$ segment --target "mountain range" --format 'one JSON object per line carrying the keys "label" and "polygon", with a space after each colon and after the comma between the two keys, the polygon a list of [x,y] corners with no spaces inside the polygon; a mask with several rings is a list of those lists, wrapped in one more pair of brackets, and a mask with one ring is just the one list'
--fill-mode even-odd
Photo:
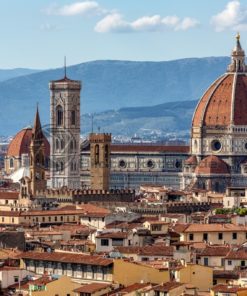
{"label": "mountain range", "polygon": [[[149,129],[173,132],[189,129],[191,118],[196,102],[201,96],[205,90],[220,74],[224,73],[230,60],[228,57],[210,57],[206,58],[192,58],[169,61],[155,62],[109,61],[95,61],[78,64],[67,68],[68,78],[82,81],[81,103],[82,123],[82,132],[86,133],[91,130],[91,121],[89,113],[94,113],[95,126],[100,126],[102,130],[110,132],[114,134],[133,135],[141,129]],[[32,124],[37,102],[39,103],[41,118],[43,124],[49,123],[49,81],[63,78],[64,68],[46,70],[32,70],[5,72],[10,70],[0,70],[0,124],[1,128],[0,135],[9,135],[14,134],[23,127]]]}

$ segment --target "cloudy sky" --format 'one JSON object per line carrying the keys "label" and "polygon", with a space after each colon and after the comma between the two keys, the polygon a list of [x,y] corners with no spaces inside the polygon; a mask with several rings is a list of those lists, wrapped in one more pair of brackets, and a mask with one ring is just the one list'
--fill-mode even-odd
{"label": "cloudy sky", "polygon": [[190,57],[219,56],[229,55],[234,43],[235,32],[240,32],[242,45],[247,49],[247,1],[239,0],[228,1],[222,0],[209,0],[205,1],[193,0],[93,0],[83,1],[59,0],[55,1],[49,0],[1,0],[0,5],[0,25],[1,47],[0,68],[28,67],[41,69],[59,67],[63,64],[63,55],[67,56],[68,64],[76,64],[86,61],[103,59],[140,60],[148,60],[155,61],[176,59]]}

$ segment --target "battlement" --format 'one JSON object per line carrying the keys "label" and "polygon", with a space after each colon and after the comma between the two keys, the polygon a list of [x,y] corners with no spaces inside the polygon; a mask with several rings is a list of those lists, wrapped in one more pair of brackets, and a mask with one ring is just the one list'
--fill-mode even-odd
{"label": "battlement", "polygon": [[64,199],[70,200],[79,203],[84,202],[82,203],[98,201],[117,202],[117,201],[122,202],[131,202],[135,200],[135,190],[128,190],[124,189],[120,190],[108,190],[110,191],[102,190],[93,190],[89,189],[85,190],[82,189],[78,190],[74,190],[66,188],[59,189],[49,189],[37,191],[36,196],[40,198],[44,198],[59,199],[57,200]]}
{"label": "battlement", "polygon": [[89,136],[89,141],[95,143],[111,142],[111,133],[90,133]]}

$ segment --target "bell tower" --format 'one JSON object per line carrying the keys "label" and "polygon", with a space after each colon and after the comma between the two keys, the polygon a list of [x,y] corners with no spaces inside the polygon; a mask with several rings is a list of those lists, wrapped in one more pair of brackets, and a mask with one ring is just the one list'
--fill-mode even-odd
{"label": "bell tower", "polygon": [[79,189],[80,187],[80,98],[81,82],[67,78],[66,73],[66,67],[65,69],[65,74],[63,79],[55,81],[51,81],[49,85],[50,91],[50,107],[51,137],[51,159],[50,163],[51,187],[56,188],[66,187],[70,189]]}
{"label": "bell tower", "polygon": [[31,192],[33,196],[35,196],[37,190],[42,190],[46,189],[45,170],[45,154],[44,137],[41,126],[38,108],[37,106],[36,117],[35,115],[34,125],[32,131],[32,137],[30,147],[30,172],[31,188]]}
{"label": "bell tower", "polygon": [[90,173],[91,177],[91,189],[96,190],[109,190],[110,170],[110,164],[111,142],[111,134],[100,133],[102,134],[91,133],[89,137],[90,145],[90,153],[91,169]]}

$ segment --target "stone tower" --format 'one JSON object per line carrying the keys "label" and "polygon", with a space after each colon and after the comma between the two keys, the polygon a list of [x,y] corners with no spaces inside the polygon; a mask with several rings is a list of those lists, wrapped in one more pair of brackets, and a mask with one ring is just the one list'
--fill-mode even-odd
{"label": "stone tower", "polygon": [[91,169],[90,173],[91,177],[91,189],[100,190],[109,190],[110,168],[110,164],[111,142],[111,134],[100,133],[102,134],[91,133],[89,137],[90,145],[90,153]]}
{"label": "stone tower", "polygon": [[38,108],[37,109],[34,124],[32,131],[32,137],[30,147],[30,171],[31,189],[32,195],[35,196],[37,190],[43,190],[46,188],[45,171],[45,152],[44,137],[41,126]]}
{"label": "stone tower", "polygon": [[70,189],[79,189],[80,187],[80,98],[81,82],[79,81],[71,80],[65,75],[63,79],[55,81],[51,81],[49,85],[50,89],[50,111],[51,133],[51,159],[50,163],[51,171],[50,169],[51,177],[51,188],[57,188],[66,187]]}

